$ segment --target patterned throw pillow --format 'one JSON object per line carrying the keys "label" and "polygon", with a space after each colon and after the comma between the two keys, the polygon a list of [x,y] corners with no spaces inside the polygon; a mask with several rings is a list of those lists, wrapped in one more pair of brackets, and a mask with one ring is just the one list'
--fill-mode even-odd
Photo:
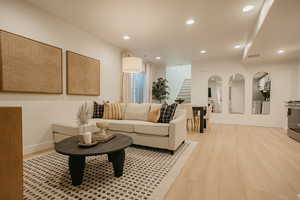
{"label": "patterned throw pillow", "polygon": [[104,105],[103,104],[99,104],[96,102],[94,102],[93,117],[91,118],[103,118],[104,109]]}
{"label": "patterned throw pillow", "polygon": [[121,120],[122,118],[122,113],[121,104],[117,103],[115,104],[109,103],[105,103],[104,106],[104,114],[103,118],[106,119]]}
{"label": "patterned throw pillow", "polygon": [[172,121],[177,107],[177,103],[172,103],[174,104],[168,105],[166,104],[162,105],[160,115],[159,121],[157,122],[162,123],[170,123],[170,121]]}

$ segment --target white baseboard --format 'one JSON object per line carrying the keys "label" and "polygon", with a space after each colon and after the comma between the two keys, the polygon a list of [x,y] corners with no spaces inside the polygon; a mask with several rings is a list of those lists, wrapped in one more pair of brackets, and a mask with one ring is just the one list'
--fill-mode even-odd
{"label": "white baseboard", "polygon": [[238,125],[255,126],[269,127],[280,128],[286,128],[284,127],[283,127],[281,122],[269,122],[263,121],[265,122],[252,121],[234,120],[218,119],[214,119],[216,120],[211,120],[212,123],[221,124],[229,124]]}
{"label": "white baseboard", "polygon": [[49,141],[42,143],[38,144],[30,145],[24,147],[23,150],[23,155],[25,155],[33,153],[40,151],[42,151],[48,149],[54,148],[54,146],[53,141]]}

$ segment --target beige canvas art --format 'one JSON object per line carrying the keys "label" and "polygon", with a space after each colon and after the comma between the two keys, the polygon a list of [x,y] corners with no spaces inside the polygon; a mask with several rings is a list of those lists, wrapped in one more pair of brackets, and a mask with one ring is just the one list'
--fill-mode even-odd
{"label": "beige canvas art", "polygon": [[85,56],[69,51],[67,51],[67,94],[72,95],[77,95],[96,96],[100,96],[100,61],[96,59]]}
{"label": "beige canvas art", "polygon": [[60,94],[63,92],[62,81],[62,49],[15,34],[0,30],[0,92],[40,93],[55,94]]}

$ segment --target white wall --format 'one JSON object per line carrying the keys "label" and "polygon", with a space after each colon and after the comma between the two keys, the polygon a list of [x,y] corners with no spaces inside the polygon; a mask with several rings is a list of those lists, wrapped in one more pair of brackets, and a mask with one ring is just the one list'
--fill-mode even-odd
{"label": "white wall", "polygon": [[164,65],[153,65],[153,81],[157,80],[159,78],[166,78],[166,66]]}
{"label": "white wall", "polygon": [[[73,26],[64,22],[57,18],[48,14],[43,11],[28,4],[23,1],[13,1],[15,0],[6,1],[0,0],[0,29],[15,33],[43,42],[63,48],[64,54],[63,58],[64,94],[60,95],[18,94],[0,94],[0,106],[23,106],[23,139],[24,153],[27,153],[50,147],[52,144],[51,132],[50,125],[55,122],[62,122],[75,120],[77,110],[80,104],[87,100],[102,100],[119,101],[121,93],[121,50],[85,32],[80,30]],[[101,97],[68,96],[65,93],[66,81],[65,52],[66,49],[101,60]]]}
{"label": "white wall", "polygon": [[300,58],[299,60],[297,70],[297,95],[296,100],[300,100]]}
{"label": "white wall", "polygon": [[[286,127],[286,109],[284,105],[284,101],[296,98],[297,76],[297,65],[295,62],[287,63],[256,65],[245,66],[238,62],[219,62],[203,63],[198,61],[192,63],[192,104],[206,105],[208,99],[207,90],[209,77],[213,75],[219,75],[223,81],[223,113],[219,114],[216,113],[211,116],[212,121],[216,123],[240,124],[277,127]],[[271,103],[271,115],[251,115],[252,103],[252,81],[254,74],[261,71],[264,72],[269,72],[272,80]],[[228,109],[228,98],[229,88],[228,90],[229,77],[235,73],[241,73],[245,78],[245,114],[242,115],[238,114],[229,114]]]}
{"label": "white wall", "polygon": [[[213,108],[213,112],[218,112],[216,113],[222,112],[222,100],[223,96],[222,85],[222,80],[219,80],[216,76],[214,79],[216,80],[211,80],[211,76],[210,79],[209,77],[210,81],[208,83],[208,87],[211,88],[211,97],[209,98],[209,102],[212,103]],[[208,95],[208,90],[207,93]]]}
{"label": "white wall", "polygon": [[171,103],[175,100],[178,94],[185,79],[190,79],[191,77],[191,65],[179,65],[177,66],[168,66],[166,69],[166,77],[168,81],[169,85],[170,95],[168,102]]}

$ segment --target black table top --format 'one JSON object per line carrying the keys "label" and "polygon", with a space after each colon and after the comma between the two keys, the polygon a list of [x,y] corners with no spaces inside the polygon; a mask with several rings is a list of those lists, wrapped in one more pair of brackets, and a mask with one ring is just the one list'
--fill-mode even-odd
{"label": "black table top", "polygon": [[55,144],[55,150],[59,153],[64,155],[77,156],[92,156],[110,153],[124,149],[132,144],[133,141],[131,137],[124,135],[120,134],[116,134],[116,136],[111,140],[105,143],[100,143],[92,147],[82,147],[78,146],[79,140],[78,136],[71,137],[63,140]]}

